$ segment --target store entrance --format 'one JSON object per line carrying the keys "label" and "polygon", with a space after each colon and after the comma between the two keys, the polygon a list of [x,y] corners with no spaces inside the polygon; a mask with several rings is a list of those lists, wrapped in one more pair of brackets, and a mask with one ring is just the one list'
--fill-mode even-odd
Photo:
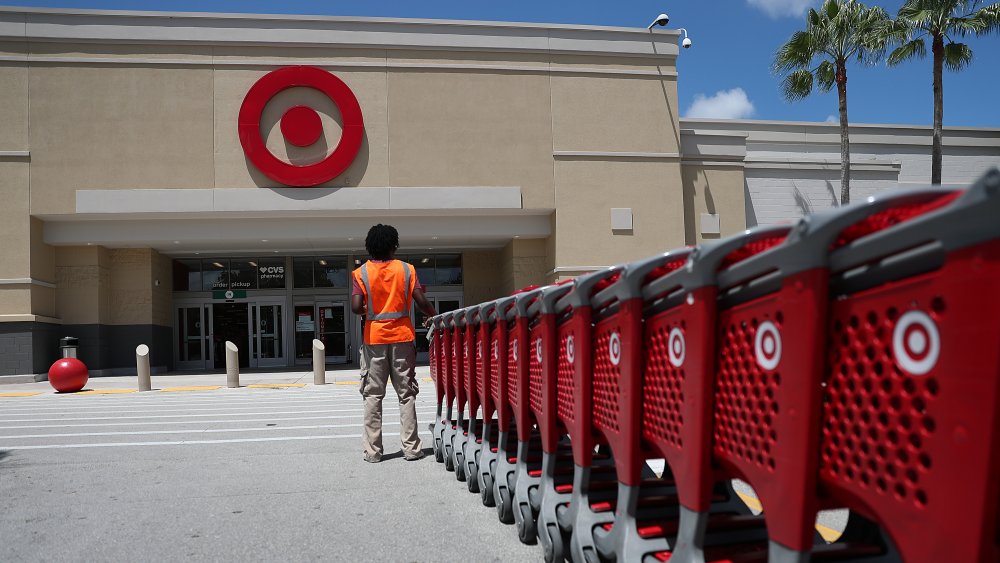
{"label": "store entrance", "polygon": [[225,347],[225,341],[232,341],[238,348],[239,367],[249,367],[250,363],[249,346],[250,339],[249,324],[249,303],[215,303],[212,307],[214,365],[215,369],[224,369],[226,360]]}

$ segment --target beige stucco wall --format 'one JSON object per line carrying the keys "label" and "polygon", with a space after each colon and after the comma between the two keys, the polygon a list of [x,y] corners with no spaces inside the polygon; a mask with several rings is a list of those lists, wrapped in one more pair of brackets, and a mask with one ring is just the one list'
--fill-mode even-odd
{"label": "beige stucco wall", "polygon": [[111,285],[110,254],[107,249],[97,246],[85,246],[81,247],[61,247],[56,249],[56,303],[58,314],[65,324],[99,324],[108,323],[111,317],[110,310]]}
{"label": "beige stucco wall", "polygon": [[[743,168],[733,166],[691,165],[684,164],[682,171],[686,244],[696,244],[708,239],[717,239],[737,233],[746,229],[745,192],[744,186],[745,182]],[[702,213],[718,214],[720,218],[721,235],[702,235],[701,218]]]}
{"label": "beige stucco wall", "polygon": [[143,325],[152,324],[170,327],[172,298],[170,259],[150,249],[108,249],[98,246],[58,247],[55,253],[56,286],[55,294],[56,308],[63,323],[72,324]]}
{"label": "beige stucco wall", "polygon": [[498,298],[502,293],[502,287],[503,281],[499,274],[498,268],[502,259],[502,250],[478,250],[462,252],[463,278],[463,303],[470,305]]}
{"label": "beige stucco wall", "polygon": [[499,265],[499,277],[502,281],[500,295],[508,295],[514,291],[530,285],[541,285],[548,282],[548,273],[552,268],[551,258],[547,251],[548,241],[544,239],[514,239],[500,251],[502,258]]}
{"label": "beige stucco wall", "polygon": [[552,76],[553,147],[557,151],[593,151],[677,153],[679,144],[676,79],[668,76],[618,76]]}
{"label": "beige stucco wall", "polygon": [[73,213],[75,209],[75,190],[88,189],[181,188],[204,188],[213,185],[214,133],[213,129],[212,74],[211,69],[128,66],[41,65],[30,68],[31,210],[33,214]]}
{"label": "beige stucco wall", "polygon": [[553,203],[552,184],[552,144],[548,76],[533,74],[470,72],[437,72],[429,70],[393,71],[388,74],[390,130],[389,142],[392,158],[389,182],[395,186],[520,186],[525,208],[551,208]]}
{"label": "beige stucco wall", "polygon": [[[557,189],[555,259],[557,266],[564,268],[595,267],[627,262],[684,244],[684,219],[681,204],[680,166],[678,162],[651,160],[626,160],[608,161],[583,159],[559,161],[556,166]],[[618,234],[611,232],[611,208],[632,208],[633,232]]]}

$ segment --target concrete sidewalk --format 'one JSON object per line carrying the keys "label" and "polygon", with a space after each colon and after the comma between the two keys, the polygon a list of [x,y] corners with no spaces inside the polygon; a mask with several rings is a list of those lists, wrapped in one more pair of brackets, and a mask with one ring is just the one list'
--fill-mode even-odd
{"label": "concrete sidewalk", "polygon": [[[210,373],[174,372],[153,375],[151,379],[154,392],[162,389],[188,387],[226,386],[227,378],[224,371]],[[299,368],[291,370],[248,370],[240,373],[240,386],[275,384],[313,385],[313,371]],[[89,378],[85,390],[121,390],[138,389],[137,376],[115,376]],[[326,374],[327,384],[336,385],[357,384],[359,377],[359,367],[328,367]],[[56,393],[48,381],[25,383],[15,383],[0,385],[0,394],[35,393]],[[420,365],[417,369],[417,376],[421,379],[429,378],[429,367]]]}

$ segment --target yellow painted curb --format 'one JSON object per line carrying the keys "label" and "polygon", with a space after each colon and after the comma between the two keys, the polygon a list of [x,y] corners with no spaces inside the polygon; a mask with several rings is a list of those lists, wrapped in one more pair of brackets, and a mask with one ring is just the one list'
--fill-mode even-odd
{"label": "yellow painted curb", "polygon": [[336,381],[338,382],[333,382],[334,384],[339,385],[356,385],[360,383],[357,381]]}
{"label": "yellow painted curb", "polygon": [[763,510],[762,505],[759,500],[755,498],[745,494],[737,492],[738,495],[743,502],[751,509],[755,511],[760,512]]}
{"label": "yellow painted curb", "polygon": [[7,393],[0,393],[0,397],[28,397],[42,394],[42,392],[11,392]]}
{"label": "yellow painted curb", "polygon": [[427,377],[429,378],[423,378],[422,380],[425,382],[432,382],[433,380],[434,379]]}
{"label": "yellow painted curb", "polygon": [[[840,537],[842,533],[823,525],[816,523],[815,528],[824,540],[830,543],[837,541]],[[737,493],[743,502],[750,508],[755,511],[762,511],[762,505],[758,499],[741,493]]]}
{"label": "yellow painted curb", "polygon": [[106,389],[104,390],[98,389],[96,390],[89,390],[77,392],[76,394],[85,395],[90,394],[94,395],[115,394],[124,394],[137,392],[137,389]]}
{"label": "yellow painted curb", "polygon": [[826,542],[832,543],[836,541],[841,537],[842,533],[830,528],[820,524],[816,524],[815,527],[818,532],[823,538]]}
{"label": "yellow painted curb", "polygon": [[288,383],[284,384],[251,384],[246,386],[249,388],[283,388],[294,387],[296,388],[305,387],[305,384],[299,383]]}
{"label": "yellow painted curb", "polygon": [[160,391],[162,392],[190,391],[215,390],[220,389],[222,386],[190,386],[188,387],[179,387],[165,388]]}

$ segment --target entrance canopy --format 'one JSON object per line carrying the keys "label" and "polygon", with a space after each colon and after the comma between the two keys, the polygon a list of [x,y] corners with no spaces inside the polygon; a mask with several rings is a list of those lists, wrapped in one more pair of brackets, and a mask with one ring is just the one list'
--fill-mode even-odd
{"label": "entrance canopy", "polygon": [[176,190],[77,190],[76,214],[40,216],[45,222],[44,241],[55,246],[101,245],[110,248],[149,247],[163,253],[272,251],[278,253],[319,250],[330,251],[360,249],[369,227],[378,222],[392,223],[400,231],[405,247],[440,249],[502,246],[514,238],[545,238],[551,234],[550,209],[523,210],[520,187],[497,187],[415,188],[287,188]]}

